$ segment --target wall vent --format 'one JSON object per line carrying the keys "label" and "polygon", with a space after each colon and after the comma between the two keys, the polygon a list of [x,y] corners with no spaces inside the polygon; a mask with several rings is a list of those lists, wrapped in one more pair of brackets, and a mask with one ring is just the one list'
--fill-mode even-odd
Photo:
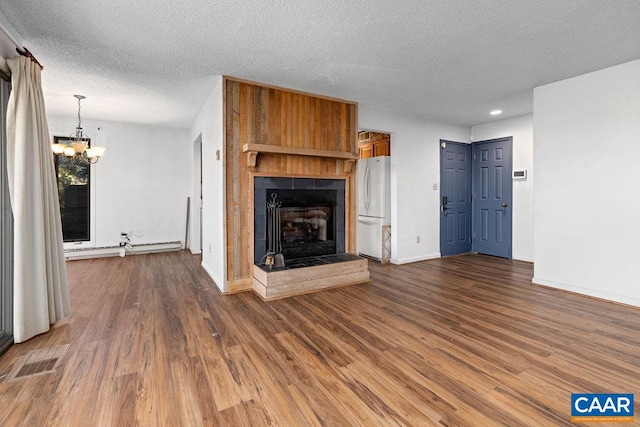
{"label": "wall vent", "polygon": [[370,138],[370,132],[368,131],[362,131],[358,133],[358,141],[361,142],[368,141]]}

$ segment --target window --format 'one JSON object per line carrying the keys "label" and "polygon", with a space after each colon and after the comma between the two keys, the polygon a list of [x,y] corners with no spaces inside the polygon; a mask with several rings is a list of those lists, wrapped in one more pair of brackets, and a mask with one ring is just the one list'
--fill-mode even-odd
{"label": "window", "polygon": [[[64,242],[81,242],[90,240],[90,165],[86,164],[80,157],[69,158],[64,155],[54,156],[55,168],[56,172]],[[69,138],[63,137],[54,137],[54,143],[64,143]],[[86,142],[90,145],[88,138]]]}

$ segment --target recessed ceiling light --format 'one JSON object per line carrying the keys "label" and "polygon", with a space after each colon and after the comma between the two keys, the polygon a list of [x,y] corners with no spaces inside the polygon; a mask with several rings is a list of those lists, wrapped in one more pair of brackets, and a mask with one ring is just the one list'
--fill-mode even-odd
{"label": "recessed ceiling light", "polygon": [[490,112],[490,115],[498,115],[502,113],[502,110],[494,110]]}

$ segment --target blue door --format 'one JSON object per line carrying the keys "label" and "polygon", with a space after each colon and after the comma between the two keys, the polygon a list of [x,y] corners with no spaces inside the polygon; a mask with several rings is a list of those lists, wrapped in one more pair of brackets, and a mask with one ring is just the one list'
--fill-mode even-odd
{"label": "blue door", "polygon": [[497,139],[472,143],[473,167],[473,209],[473,231],[472,235],[474,252],[506,258],[511,258],[512,253],[512,137]]}
{"label": "blue door", "polygon": [[440,207],[440,251],[442,256],[471,252],[471,181],[472,175],[471,152],[471,145],[462,143],[441,140],[441,160]]}

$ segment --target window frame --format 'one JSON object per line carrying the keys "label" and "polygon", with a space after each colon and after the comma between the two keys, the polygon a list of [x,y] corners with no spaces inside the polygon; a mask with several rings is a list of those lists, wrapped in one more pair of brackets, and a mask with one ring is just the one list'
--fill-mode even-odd
{"label": "window frame", "polygon": [[[63,241],[63,248],[66,250],[71,249],[88,248],[95,247],[95,172],[92,164],[88,164],[87,176],[88,182],[88,201],[89,205],[88,222],[88,240],[68,241]],[[54,143],[62,143],[71,139],[68,135],[62,135],[55,133],[52,138]],[[59,162],[58,157],[53,153],[56,179],[56,184],[58,179],[58,168]],[[90,147],[91,144],[91,138],[84,138]]]}
{"label": "window frame", "polygon": [[[9,194],[7,170],[7,152],[6,108],[5,97],[7,102],[11,87],[9,76],[0,70],[0,96],[0,112],[2,117],[0,121],[0,207],[2,211],[0,223],[0,244],[2,248],[0,259],[0,290],[2,307],[0,307],[0,355],[4,353],[13,343],[13,226],[13,216]],[[8,90],[5,93],[5,86]]]}

